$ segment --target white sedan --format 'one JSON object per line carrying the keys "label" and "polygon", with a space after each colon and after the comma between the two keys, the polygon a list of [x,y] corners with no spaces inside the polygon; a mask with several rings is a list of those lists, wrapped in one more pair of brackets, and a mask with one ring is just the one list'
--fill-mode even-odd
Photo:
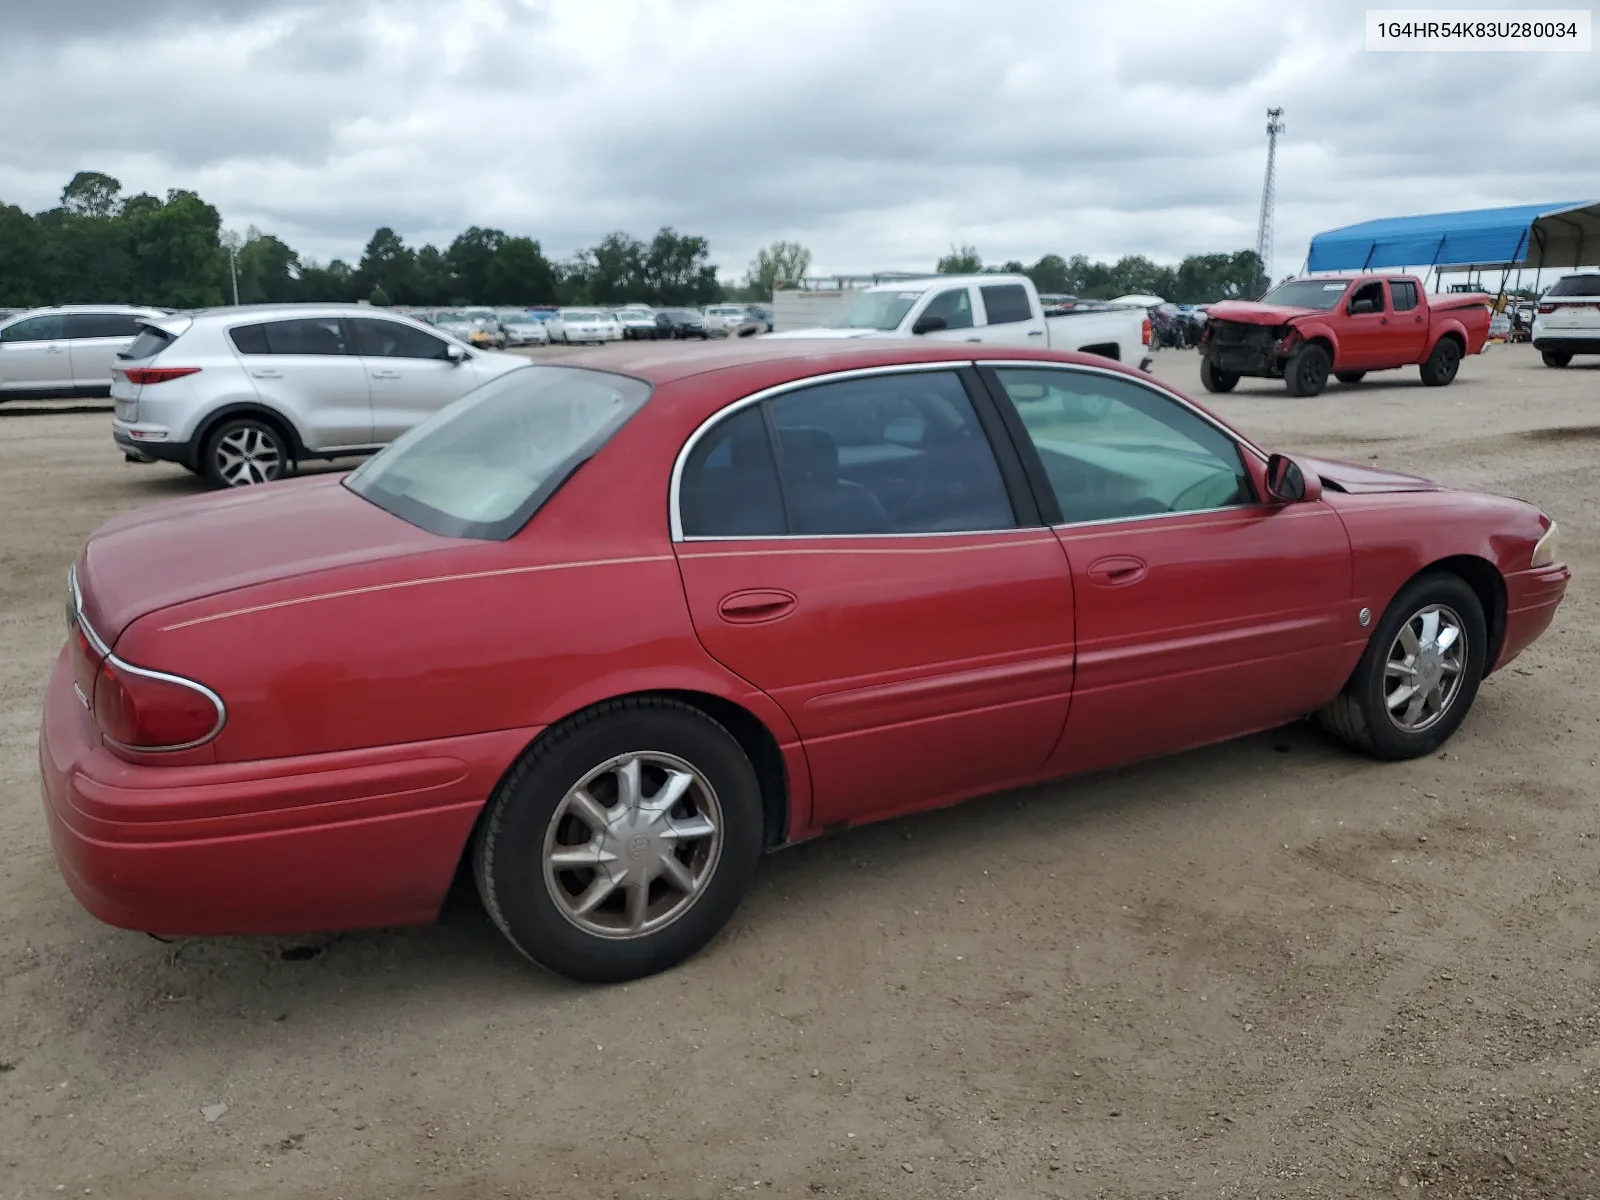
{"label": "white sedan", "polygon": [[623,337],[622,327],[614,314],[593,308],[561,308],[546,325],[551,341],[569,344],[621,341]]}
{"label": "white sedan", "polygon": [[717,336],[727,336],[738,330],[741,326],[749,323],[751,319],[747,305],[737,304],[707,306],[704,310],[705,323],[708,331]]}
{"label": "white sedan", "polygon": [[501,310],[497,315],[500,326],[504,330],[508,346],[543,345],[549,343],[550,339],[545,322],[534,317],[528,311],[508,310]]}

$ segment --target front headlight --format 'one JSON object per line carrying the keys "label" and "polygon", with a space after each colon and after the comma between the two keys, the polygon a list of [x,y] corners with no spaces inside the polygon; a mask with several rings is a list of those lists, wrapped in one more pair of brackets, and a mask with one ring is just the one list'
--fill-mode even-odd
{"label": "front headlight", "polygon": [[1530,565],[1534,568],[1551,565],[1558,560],[1559,552],[1558,526],[1553,521],[1535,546]]}

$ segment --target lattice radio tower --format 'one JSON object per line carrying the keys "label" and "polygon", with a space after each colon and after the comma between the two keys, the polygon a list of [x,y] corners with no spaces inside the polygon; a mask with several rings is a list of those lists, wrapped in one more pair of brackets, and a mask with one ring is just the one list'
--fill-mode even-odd
{"label": "lattice radio tower", "polygon": [[1284,110],[1280,107],[1267,109],[1268,122],[1266,128],[1268,136],[1268,149],[1258,225],[1256,252],[1266,284],[1270,286],[1272,282],[1272,269],[1271,262],[1273,251],[1275,197],[1275,160],[1277,137],[1285,129],[1281,119]]}

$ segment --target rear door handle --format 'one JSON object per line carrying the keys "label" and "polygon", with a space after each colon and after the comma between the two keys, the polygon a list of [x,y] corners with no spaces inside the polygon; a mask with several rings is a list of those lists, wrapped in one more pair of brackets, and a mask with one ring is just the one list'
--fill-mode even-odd
{"label": "rear door handle", "polygon": [[1143,560],[1127,555],[1113,555],[1096,560],[1088,567],[1087,574],[1091,582],[1102,586],[1115,587],[1128,585],[1142,580],[1147,573],[1147,565]]}
{"label": "rear door handle", "polygon": [[372,371],[372,377],[376,379],[400,379],[401,373],[397,370],[388,369]]}
{"label": "rear door handle", "polygon": [[282,373],[274,369],[263,369],[250,372],[254,378],[268,379],[277,379],[282,378]]}
{"label": "rear door handle", "polygon": [[791,593],[776,589],[752,589],[731,594],[723,598],[718,606],[718,614],[729,623],[754,624],[778,619],[791,613],[797,607],[797,598]]}
{"label": "rear door handle", "polygon": [[1381,317],[1378,323],[1386,325],[1389,323],[1387,317]]}
{"label": "rear door handle", "polygon": [[1028,332],[1028,337],[1040,337],[1044,336],[1044,331],[1040,330],[1033,330]]}
{"label": "rear door handle", "polygon": [[55,354],[65,353],[65,347],[58,345],[50,345],[46,348],[48,353]]}
{"label": "rear door handle", "polygon": [[969,343],[979,343],[982,339],[978,337],[971,337],[963,340]]}

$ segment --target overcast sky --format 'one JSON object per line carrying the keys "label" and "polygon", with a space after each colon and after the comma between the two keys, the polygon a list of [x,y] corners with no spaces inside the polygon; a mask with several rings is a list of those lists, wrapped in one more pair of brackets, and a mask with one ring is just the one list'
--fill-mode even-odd
{"label": "overcast sky", "polygon": [[1280,143],[1276,270],[1298,268],[1312,232],[1371,217],[1516,202],[1600,198],[1600,63],[1593,54],[1368,54],[1359,3],[938,0],[221,0],[0,0],[0,199],[32,211],[51,206],[76,169],[106,170],[132,191],[192,188],[220,209],[228,227],[260,226],[314,259],[354,258],[377,225],[441,245],[471,223],[534,236],[557,258],[620,228],[646,238],[662,224],[707,237],[725,277],[740,277],[757,247],[781,237],[803,241],[821,272],[928,268],[953,243],[974,243],[987,262],[1081,252],[1098,259],[1140,252],[1161,261],[1253,245],[1265,154],[1265,107],[1283,105],[1287,130]]}

